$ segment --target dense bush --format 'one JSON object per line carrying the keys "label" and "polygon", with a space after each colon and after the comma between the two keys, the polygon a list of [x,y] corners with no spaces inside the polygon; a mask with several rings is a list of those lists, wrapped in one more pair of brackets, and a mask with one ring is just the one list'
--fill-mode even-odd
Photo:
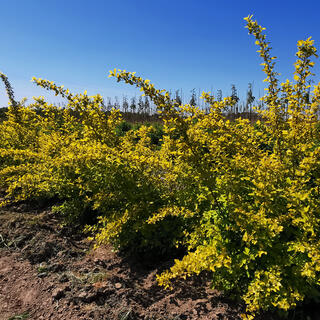
{"label": "dense bush", "polygon": [[103,100],[100,95],[89,97],[86,93],[75,95],[49,81],[34,78],[35,83],[68,99],[69,103],[65,108],[58,108],[45,102],[43,98],[38,98],[28,106],[14,100],[13,92],[6,77],[2,74],[10,99],[7,120],[0,124],[0,182],[7,192],[6,202],[40,198],[45,200],[56,196],[62,203],[54,209],[64,214],[68,221],[85,221],[89,214],[97,223],[85,228],[93,233],[97,246],[108,241],[118,248],[136,252],[146,252],[153,250],[166,254],[176,246],[184,248],[186,253],[182,260],[176,260],[172,268],[158,276],[159,283],[167,287],[172,286],[172,280],[206,272],[211,273],[213,286],[241,297],[248,306],[244,318],[250,319],[261,310],[277,309],[288,310],[307,297],[312,297],[320,282],[320,238],[319,203],[320,165],[319,128],[317,114],[320,102],[320,83],[310,93],[307,79],[314,64],[310,59],[317,54],[311,38],[299,42],[293,82],[279,83],[268,43],[261,27],[250,16],[246,18],[248,31],[255,36],[268,85],[267,92],[262,99],[266,108],[258,110],[263,120],[252,124],[247,120],[237,119],[233,122],[225,119],[223,111],[235,103],[230,97],[218,102],[208,92],[201,95],[211,107],[209,114],[192,105],[178,105],[165,90],[157,90],[153,85],[132,73],[115,69],[109,75],[138,87],[155,103],[164,122],[164,127],[141,126],[134,128],[122,121],[120,113],[116,110],[107,115],[103,110]]}
{"label": "dense bush", "polygon": [[116,130],[118,135],[120,136],[124,136],[128,131],[132,130],[132,124],[126,121],[121,121],[121,123],[117,126]]}

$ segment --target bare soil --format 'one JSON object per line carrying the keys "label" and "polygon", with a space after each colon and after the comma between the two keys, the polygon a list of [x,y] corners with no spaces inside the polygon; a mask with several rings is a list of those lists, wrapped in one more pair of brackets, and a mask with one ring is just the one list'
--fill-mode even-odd
{"label": "bare soil", "polygon": [[[142,261],[121,256],[107,246],[92,251],[92,245],[83,234],[76,232],[68,227],[62,227],[60,218],[48,209],[36,209],[24,204],[0,210],[0,320],[27,319],[59,319],[64,320],[107,319],[118,320],[134,319],[155,320],[199,320],[224,319],[239,320],[244,307],[224,297],[222,293],[211,289],[208,279],[201,277],[182,282],[177,281],[173,290],[166,290],[158,286],[155,275],[170,265],[172,261],[160,261],[157,267],[148,266]],[[272,319],[270,315],[265,315],[260,319]]]}

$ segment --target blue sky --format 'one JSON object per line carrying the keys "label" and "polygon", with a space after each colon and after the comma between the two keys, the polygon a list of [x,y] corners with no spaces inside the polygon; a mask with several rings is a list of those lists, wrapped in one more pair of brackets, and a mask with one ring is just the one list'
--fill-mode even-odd
{"label": "blue sky", "polygon": [[[278,57],[277,70],[282,73],[281,79],[292,78],[297,41],[312,36],[318,49],[320,41],[320,1],[258,1],[160,0],[156,1],[148,0],[93,0],[89,1],[75,0],[54,0],[50,1],[36,0],[0,0],[0,70],[6,74],[14,87],[17,98],[45,95],[52,102],[63,100],[50,95],[30,82],[32,76],[48,79],[66,87],[75,92],[87,90],[89,94],[99,93],[106,97],[140,95],[139,91],[127,85],[108,78],[108,71],[117,68],[135,72],[143,77],[151,80],[157,87],[171,90],[182,89],[184,95],[188,96],[192,88],[210,91],[222,90],[224,96],[230,93],[231,84],[235,84],[241,98],[245,97],[248,82],[254,82],[254,96],[262,95],[264,75],[261,70],[260,61],[253,37],[249,36],[243,18],[249,14],[253,14],[260,24],[267,28],[267,36],[273,47],[273,54]],[[7,105],[7,100],[3,85],[0,85],[0,106]],[[319,74],[319,62],[315,68],[315,73]]]}

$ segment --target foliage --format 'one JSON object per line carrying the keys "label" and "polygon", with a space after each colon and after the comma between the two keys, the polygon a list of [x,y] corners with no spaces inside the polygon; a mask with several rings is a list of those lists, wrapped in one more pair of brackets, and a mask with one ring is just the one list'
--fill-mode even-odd
{"label": "foliage", "polygon": [[174,161],[174,166],[168,165],[163,177],[165,181],[174,181],[173,200],[148,220],[152,225],[173,216],[182,220],[185,227],[182,245],[187,246],[188,253],[169,270],[158,276],[160,284],[170,288],[173,278],[185,277],[205,271],[212,272],[214,287],[241,295],[247,305],[247,313],[245,317],[250,318],[259,311],[275,307],[284,310],[294,307],[297,302],[310,295],[319,282],[319,220],[318,216],[319,200],[319,150],[317,140],[317,113],[320,101],[319,85],[315,86],[311,99],[306,99],[309,87],[306,78],[311,75],[310,69],[314,64],[310,59],[317,54],[311,38],[299,42],[293,84],[288,80],[279,86],[272,56],[262,28],[248,16],[247,25],[250,33],[255,36],[269,85],[263,100],[267,108],[259,111],[264,120],[253,125],[241,118],[232,123],[224,119],[222,108],[235,104],[236,99],[219,102],[204,92],[203,97],[212,106],[208,115],[190,105],[178,107],[172,103],[166,90],[155,90],[152,85],[131,73],[116,70],[110,73],[118,79],[137,86],[155,102],[166,121],[162,150],[166,150],[167,162]]}
{"label": "foliage", "polygon": [[28,319],[30,317],[29,312],[25,312],[19,315],[16,315],[9,318],[8,320],[13,320],[24,319]]}
{"label": "foliage", "polygon": [[156,122],[147,123],[141,124],[142,123],[134,124],[133,124],[127,121],[123,121],[117,126],[116,130],[117,134],[118,135],[122,137],[125,136],[126,133],[131,130],[138,130],[143,126],[151,127],[150,128],[147,135],[152,140],[150,141],[152,145],[160,145],[162,140],[163,134],[163,126],[160,124]]}
{"label": "foliage", "polygon": [[4,108],[0,108],[0,121],[6,120],[6,116],[8,109],[7,107],[2,107]]}
{"label": "foliage", "polygon": [[121,121],[121,123],[117,126],[116,131],[117,129],[117,135],[122,136],[124,136],[128,131],[132,130],[132,126],[129,122],[125,121]]}
{"label": "foliage", "polygon": [[[249,16],[246,20],[249,33],[255,35],[268,85],[266,94],[262,99],[266,107],[257,109],[263,120],[252,124],[247,120],[239,118],[232,122],[225,118],[225,110],[234,106],[238,100],[233,97],[215,99],[210,93],[203,93],[202,97],[210,107],[209,114],[191,104],[181,104],[171,98],[169,92],[157,89],[150,82],[124,70],[112,70],[109,76],[138,87],[157,107],[165,125],[157,127],[144,125],[133,127],[122,121],[119,111],[104,112],[103,98],[99,95],[90,97],[85,93],[75,95],[47,80],[33,79],[36,84],[68,99],[66,108],[59,108],[46,102],[41,96],[28,106],[15,102],[6,77],[2,76],[8,91],[10,102],[6,121],[0,124],[0,185],[6,189],[7,197],[5,202],[56,197],[62,202],[55,207],[71,222],[97,221],[85,228],[92,233],[97,246],[108,241],[118,248],[136,252],[160,252],[168,255],[176,246],[185,250],[185,255],[168,270],[157,276],[160,284],[170,289],[176,278],[184,278],[206,272],[211,273],[213,286],[241,297],[247,306],[243,318],[251,319],[262,310],[277,309],[285,311],[295,307],[298,302],[313,296],[320,282],[320,222],[319,218],[320,150],[317,114],[320,103],[320,84],[316,85],[311,93],[308,79],[316,52],[312,39],[299,42],[293,82],[287,81],[280,85],[274,68],[275,63],[261,26]],[[129,108],[136,109],[135,99]]]}

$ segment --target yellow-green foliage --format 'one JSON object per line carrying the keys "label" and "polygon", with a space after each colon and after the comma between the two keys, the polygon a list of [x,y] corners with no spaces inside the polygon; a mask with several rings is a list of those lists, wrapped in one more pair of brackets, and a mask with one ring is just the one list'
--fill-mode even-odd
{"label": "yellow-green foliage", "polygon": [[254,35],[268,84],[266,95],[262,99],[266,107],[258,110],[263,120],[252,124],[247,120],[238,119],[233,122],[225,119],[223,111],[235,103],[230,97],[218,102],[208,92],[201,95],[211,106],[209,114],[192,105],[177,105],[166,90],[158,90],[147,80],[137,77],[134,73],[118,70],[111,71],[109,75],[139,88],[156,104],[164,122],[164,131],[161,146],[152,144],[150,137],[151,127],[142,126],[136,131],[131,130],[121,135],[117,134],[117,127],[121,121],[121,114],[115,109],[109,115],[104,111],[102,96],[73,95],[68,91],[46,80],[34,79],[35,83],[68,99],[68,107],[61,109],[47,103],[40,97],[27,107],[14,101],[13,92],[5,76],[1,76],[6,85],[10,100],[8,119],[0,125],[0,184],[7,189],[7,201],[57,197],[63,204],[55,208],[73,222],[91,215],[99,221],[85,229],[92,231],[97,245],[110,242],[121,249],[144,251],[155,249],[165,253],[175,246],[184,248],[186,253],[181,260],[176,260],[172,268],[158,275],[159,284],[169,288],[175,278],[185,278],[205,271],[211,273],[214,287],[240,296],[247,306],[244,318],[251,319],[260,311],[275,308],[285,310],[295,307],[298,302],[312,295],[320,280],[320,234],[319,207],[320,164],[319,129],[317,114],[320,103],[320,84],[314,86],[311,93],[308,79],[316,52],[312,38],[299,42],[293,82],[279,83],[274,67],[275,63],[261,26],[249,16],[246,20],[249,33]]}

